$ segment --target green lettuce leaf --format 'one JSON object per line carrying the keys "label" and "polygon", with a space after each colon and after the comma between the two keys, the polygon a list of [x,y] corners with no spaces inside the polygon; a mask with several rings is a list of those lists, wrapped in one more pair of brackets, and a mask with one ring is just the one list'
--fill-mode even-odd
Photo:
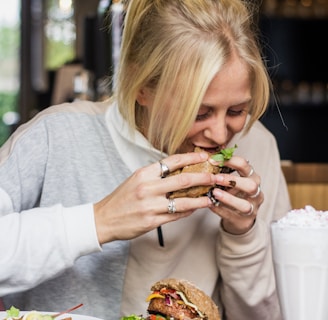
{"label": "green lettuce leaf", "polygon": [[133,315],[126,316],[121,318],[120,320],[144,320],[144,318],[140,316],[132,314]]}
{"label": "green lettuce leaf", "polygon": [[232,156],[237,147],[237,145],[235,145],[235,146],[231,148],[227,148],[220,150],[220,152],[211,156],[212,159],[220,163],[219,165],[220,167],[223,166],[225,161],[231,159]]}
{"label": "green lettuce leaf", "polygon": [[18,317],[20,312],[21,311],[13,306],[10,306],[12,307],[8,310],[6,310],[7,316],[10,317]]}

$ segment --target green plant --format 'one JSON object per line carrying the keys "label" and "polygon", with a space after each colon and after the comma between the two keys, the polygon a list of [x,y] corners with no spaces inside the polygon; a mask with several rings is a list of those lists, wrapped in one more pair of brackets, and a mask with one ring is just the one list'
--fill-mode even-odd
{"label": "green plant", "polygon": [[6,141],[8,137],[11,132],[10,127],[6,124],[4,123],[3,118],[4,114],[11,111],[16,111],[17,109],[17,93],[6,93],[0,92],[0,146]]}

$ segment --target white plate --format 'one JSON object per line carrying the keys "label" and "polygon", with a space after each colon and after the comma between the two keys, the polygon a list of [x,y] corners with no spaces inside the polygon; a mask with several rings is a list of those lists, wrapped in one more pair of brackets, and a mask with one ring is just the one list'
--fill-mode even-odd
{"label": "white plate", "polygon": [[[89,316],[73,314],[64,314],[54,319],[59,320],[66,318],[64,317],[72,317],[72,320],[102,320],[102,319]],[[6,318],[7,314],[5,311],[0,311],[0,320],[2,320]],[[42,314],[47,314],[52,315],[50,314],[55,314],[54,312],[50,312],[38,311]],[[28,312],[26,311],[22,311],[21,310],[20,315],[23,315]]]}

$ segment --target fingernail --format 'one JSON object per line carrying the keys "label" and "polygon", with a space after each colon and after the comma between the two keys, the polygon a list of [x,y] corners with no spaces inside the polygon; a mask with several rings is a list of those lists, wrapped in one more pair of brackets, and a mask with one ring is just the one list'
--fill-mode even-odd
{"label": "fingernail", "polygon": [[236,182],[235,181],[229,180],[229,186],[233,188],[234,187],[236,186]]}
{"label": "fingernail", "polygon": [[221,165],[221,162],[216,161],[210,157],[208,161],[212,164],[212,165],[217,166]]}

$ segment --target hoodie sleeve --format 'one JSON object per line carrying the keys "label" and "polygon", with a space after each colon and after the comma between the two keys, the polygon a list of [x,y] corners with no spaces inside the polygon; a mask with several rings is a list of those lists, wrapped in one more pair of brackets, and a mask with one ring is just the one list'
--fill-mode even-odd
{"label": "hoodie sleeve", "polygon": [[233,235],[226,232],[221,228],[218,247],[218,264],[220,271],[220,287],[219,291],[224,308],[226,319],[231,320],[275,320],[282,319],[276,292],[274,273],[271,250],[270,225],[271,221],[283,216],[291,207],[286,182],[280,166],[280,158],[275,139],[259,123],[250,135],[243,137],[238,143],[241,147],[237,149],[240,154],[248,159],[256,172],[261,178],[261,188],[264,195],[264,200],[258,212],[254,227],[244,235]]}
{"label": "hoodie sleeve", "polygon": [[12,212],[1,216],[0,221],[0,296],[19,291],[23,291],[33,287],[40,283],[57,275],[66,269],[72,266],[77,258],[88,253],[100,251],[101,249],[97,240],[97,236],[94,228],[90,228],[94,223],[93,208],[92,204],[87,204],[66,209],[60,205],[56,205],[48,208],[37,208],[23,211],[19,213]]}

